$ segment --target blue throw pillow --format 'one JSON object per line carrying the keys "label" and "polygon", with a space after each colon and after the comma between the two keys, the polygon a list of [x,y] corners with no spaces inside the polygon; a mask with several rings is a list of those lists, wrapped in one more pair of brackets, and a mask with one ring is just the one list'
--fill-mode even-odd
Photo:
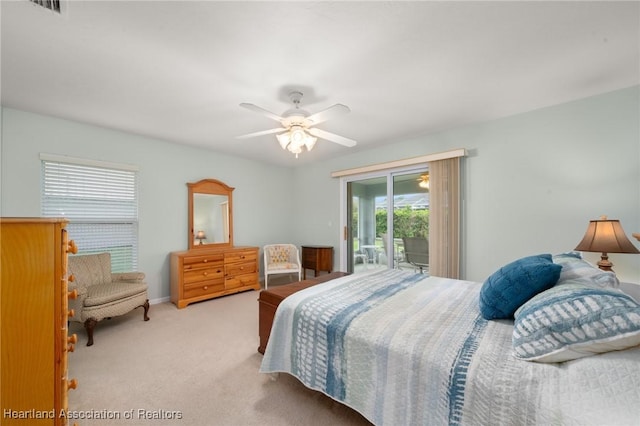
{"label": "blue throw pillow", "polygon": [[519,259],[501,268],[493,274],[484,282],[480,292],[479,301],[480,312],[485,319],[511,319],[518,308],[529,299],[537,294],[554,286],[558,280],[562,267],[552,262],[551,254],[543,254]]}
{"label": "blue throw pillow", "polygon": [[515,357],[523,360],[549,363],[566,361],[604,352],[626,349],[640,344],[640,305],[631,297],[616,289],[595,287],[584,283],[584,277],[564,283],[537,295],[523,305],[516,311],[512,343]]}

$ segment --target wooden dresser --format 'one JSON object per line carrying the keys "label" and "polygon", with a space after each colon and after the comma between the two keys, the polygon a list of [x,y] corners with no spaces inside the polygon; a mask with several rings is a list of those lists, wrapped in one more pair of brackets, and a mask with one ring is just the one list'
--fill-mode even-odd
{"label": "wooden dresser", "polygon": [[326,271],[330,274],[332,272],[333,260],[333,246],[307,245],[302,245],[302,251],[301,260],[303,272],[303,279],[306,279],[306,269],[310,269],[314,270],[314,276],[318,276],[319,271]]}
{"label": "wooden dresser", "polygon": [[244,247],[238,246],[212,249],[197,249],[171,253],[171,301],[179,308],[183,308],[191,303],[248,290],[260,290],[260,285],[258,275],[258,247]]}
{"label": "wooden dresser", "polygon": [[68,411],[68,389],[75,389],[77,380],[67,380],[67,353],[73,351],[77,335],[68,336],[67,323],[68,317],[73,315],[68,309],[68,298],[77,296],[67,292],[67,252],[76,252],[74,241],[68,241],[65,228],[67,221],[63,219],[11,218],[1,218],[0,223],[1,267],[1,332],[0,337],[1,359],[1,405],[0,412],[2,425],[68,425],[66,418],[59,415]]}

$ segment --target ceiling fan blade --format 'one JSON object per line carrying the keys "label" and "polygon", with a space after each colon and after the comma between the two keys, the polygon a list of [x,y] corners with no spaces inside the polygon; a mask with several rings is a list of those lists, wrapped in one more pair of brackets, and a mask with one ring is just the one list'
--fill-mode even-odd
{"label": "ceiling fan blade", "polygon": [[250,103],[240,103],[240,106],[250,110],[256,112],[260,113],[276,121],[281,122],[284,118],[280,116],[265,109]]}
{"label": "ceiling fan blade", "polygon": [[342,104],[336,104],[326,109],[306,117],[306,120],[310,122],[311,125],[319,124],[333,117],[350,112],[350,108]]}
{"label": "ceiling fan blade", "polygon": [[288,129],[282,128],[275,128],[273,129],[265,130],[239,136],[236,136],[236,139],[244,139],[259,136],[265,135],[282,132],[286,131]]}
{"label": "ceiling fan blade", "polygon": [[333,142],[337,143],[344,146],[351,147],[355,146],[358,143],[354,140],[344,137],[319,129],[315,128],[309,128],[308,131],[311,135]]}

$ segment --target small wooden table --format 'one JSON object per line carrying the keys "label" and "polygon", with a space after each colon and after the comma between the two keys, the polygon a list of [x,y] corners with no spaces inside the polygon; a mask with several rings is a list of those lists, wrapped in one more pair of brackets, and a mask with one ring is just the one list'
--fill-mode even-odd
{"label": "small wooden table", "polygon": [[302,261],[301,259],[303,274],[303,279],[306,279],[306,269],[310,269],[314,270],[314,276],[318,276],[319,272],[322,271],[332,272],[333,258],[333,246],[311,245],[302,245]]}
{"label": "small wooden table", "polygon": [[348,273],[340,272],[335,272],[323,276],[271,288],[261,291],[258,299],[259,305],[259,333],[260,345],[257,351],[263,354],[266,348],[276,310],[280,303],[288,296],[306,288],[337,278],[348,275]]}

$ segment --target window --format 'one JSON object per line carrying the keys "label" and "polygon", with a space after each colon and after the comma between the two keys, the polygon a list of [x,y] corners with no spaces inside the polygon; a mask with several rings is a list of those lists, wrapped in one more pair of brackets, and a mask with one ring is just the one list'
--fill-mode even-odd
{"label": "window", "polygon": [[41,201],[42,215],[48,217],[66,217],[69,221],[67,228],[70,239],[75,241],[79,254],[89,254],[103,252],[111,252],[112,272],[137,271],[138,243],[138,173],[136,167],[41,154],[42,176]]}

